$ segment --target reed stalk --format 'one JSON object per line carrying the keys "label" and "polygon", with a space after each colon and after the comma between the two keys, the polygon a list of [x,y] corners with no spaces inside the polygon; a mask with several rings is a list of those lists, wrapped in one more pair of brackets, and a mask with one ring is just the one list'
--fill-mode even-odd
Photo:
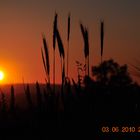
{"label": "reed stalk", "polygon": [[58,16],[56,12],[55,14],[53,26],[53,85],[54,87],[53,88],[55,94],[55,55],[56,41],[56,36],[57,24],[57,20]]}
{"label": "reed stalk", "polygon": [[69,12],[68,19],[68,31],[67,44],[68,44],[67,51],[67,77],[69,77],[69,45],[70,31],[70,14]]}

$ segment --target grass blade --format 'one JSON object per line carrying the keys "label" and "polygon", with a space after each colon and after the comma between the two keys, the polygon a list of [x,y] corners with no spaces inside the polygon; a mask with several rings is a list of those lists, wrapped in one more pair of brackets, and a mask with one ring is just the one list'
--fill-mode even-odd
{"label": "grass blade", "polygon": [[38,82],[36,82],[36,90],[37,102],[37,106],[39,109],[40,110],[42,106],[42,96],[40,86]]}
{"label": "grass blade", "polygon": [[27,84],[27,87],[25,92],[26,98],[28,103],[29,109],[32,109],[33,105],[32,98],[31,99],[31,94],[29,84]]}
{"label": "grass blade", "polygon": [[69,12],[68,19],[68,34],[67,41],[69,41],[70,35],[70,14]]}
{"label": "grass blade", "polygon": [[10,107],[11,112],[14,112],[15,108],[15,99],[14,86],[12,84],[11,89],[11,94]]}
{"label": "grass blade", "polygon": [[56,12],[55,14],[53,26],[53,79],[54,91],[55,94],[55,52],[56,40],[56,36],[57,24],[57,20],[58,16]]}
{"label": "grass blade", "polygon": [[45,63],[45,60],[42,48],[41,47],[41,51],[43,63],[46,74],[47,76],[47,71]]}
{"label": "grass blade", "polygon": [[100,36],[101,42],[101,63],[102,61],[103,52],[103,48],[104,36],[104,23],[105,22],[101,21],[101,32]]}
{"label": "grass blade", "polygon": [[50,70],[49,58],[49,54],[48,47],[46,41],[45,36],[43,36],[43,41],[45,53],[46,61],[46,68],[49,76]]}
{"label": "grass blade", "polygon": [[86,67],[85,74],[86,76],[86,72],[88,69],[88,77],[89,75],[89,40],[88,31],[86,27],[85,27],[81,24],[80,23],[81,32],[83,37],[84,43],[84,49],[85,61]]}
{"label": "grass blade", "polygon": [[67,39],[68,43],[67,52],[67,76],[68,78],[68,74],[69,64],[69,44],[70,32],[70,14],[69,12],[68,19],[68,35]]}
{"label": "grass blade", "polygon": [[53,26],[53,48],[55,51],[56,41],[56,36],[57,24],[57,18],[58,16],[56,12],[55,14]]}
{"label": "grass blade", "polygon": [[[50,83],[50,77],[49,76],[50,72],[50,68],[49,57],[49,53],[47,44],[44,34],[43,36],[43,42],[45,54],[45,58],[44,60],[43,50],[42,52],[42,56],[43,62],[45,69],[45,70],[47,73],[48,82]],[[46,63],[45,64],[45,62],[46,62]]]}
{"label": "grass blade", "polygon": [[89,47],[88,36],[88,32],[87,28],[85,28],[81,23],[80,26],[83,38],[84,42],[84,53],[86,58],[89,54]]}
{"label": "grass blade", "polygon": [[58,28],[56,32],[58,45],[60,56],[61,58],[62,56],[64,60],[65,56],[63,44],[61,39],[60,34],[58,30]]}

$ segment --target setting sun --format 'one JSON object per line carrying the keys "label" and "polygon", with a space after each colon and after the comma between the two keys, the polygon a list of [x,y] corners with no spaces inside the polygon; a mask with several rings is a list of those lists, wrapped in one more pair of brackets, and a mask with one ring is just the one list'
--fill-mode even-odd
{"label": "setting sun", "polygon": [[0,81],[4,79],[4,72],[0,70]]}

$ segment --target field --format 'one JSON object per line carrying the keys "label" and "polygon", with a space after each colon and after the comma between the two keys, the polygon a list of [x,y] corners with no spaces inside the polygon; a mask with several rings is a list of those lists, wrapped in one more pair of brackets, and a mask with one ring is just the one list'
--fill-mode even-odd
{"label": "field", "polygon": [[[104,133],[102,129],[104,127],[112,127],[133,126],[138,127],[140,114],[140,87],[131,77],[127,65],[120,65],[112,59],[107,60],[103,60],[104,48],[104,21],[100,21],[100,39],[101,49],[100,53],[101,61],[99,65],[95,66],[90,66],[89,57],[90,52],[88,30],[81,22],[80,24],[80,28],[84,44],[84,50],[83,48],[85,63],[76,61],[77,74],[76,81],[73,78],[69,77],[69,61],[70,57],[69,53],[70,45],[69,47],[70,35],[70,13],[68,16],[67,48],[64,48],[63,42],[57,25],[57,12],[54,17],[53,30],[53,59],[53,69],[50,70],[50,61],[48,45],[44,33],[42,36],[42,42],[43,46],[41,49],[41,55],[45,72],[45,83],[41,85],[38,81],[32,84],[25,84],[27,83],[12,85],[1,85],[0,90],[0,131],[2,136],[6,138],[23,139],[41,139],[66,138],[64,139],[83,138],[89,139],[90,138],[101,139],[106,138],[110,139],[114,137],[114,132]],[[56,47],[58,47],[61,63],[61,69],[60,74],[62,78],[59,86],[55,83],[56,74],[55,76],[56,66],[55,61]],[[53,80],[50,82],[50,71],[53,73]],[[126,133],[129,135],[137,133],[137,131],[134,133]],[[139,69],[134,66],[135,67],[139,74]],[[122,135],[120,131],[119,135]]]}

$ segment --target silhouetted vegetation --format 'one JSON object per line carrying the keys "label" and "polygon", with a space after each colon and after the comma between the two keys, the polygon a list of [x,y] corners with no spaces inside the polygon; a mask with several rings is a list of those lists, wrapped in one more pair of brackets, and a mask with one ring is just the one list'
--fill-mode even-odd
{"label": "silhouetted vegetation", "polygon": [[[88,30],[81,23],[80,26],[83,36],[84,44],[85,64],[76,61],[77,71],[77,82],[69,77],[68,76],[68,58],[67,61],[67,78],[65,75],[65,56],[64,45],[61,38],[57,25],[57,14],[55,14],[53,32],[53,46],[54,50],[53,73],[53,85],[51,85],[50,76],[50,61],[48,47],[45,35],[43,35],[43,43],[44,47],[41,49],[41,53],[44,67],[46,74],[46,84],[42,85],[36,82],[34,86],[36,92],[32,93],[30,89],[30,85],[28,83],[27,86],[23,83],[24,89],[24,95],[27,103],[27,107],[23,109],[19,107],[16,103],[16,99],[15,90],[13,85],[11,86],[10,99],[10,103],[7,102],[6,98],[7,94],[5,94],[1,89],[1,97],[0,130],[2,134],[6,137],[10,137],[15,136],[14,138],[19,138],[18,135],[19,135],[27,139],[35,139],[33,138],[44,139],[50,138],[53,139],[56,135],[58,139],[59,138],[64,138],[64,135],[67,135],[66,140],[68,136],[72,138],[75,134],[79,138],[85,135],[87,139],[91,137],[96,136],[95,139],[100,139],[103,134],[101,134],[100,129],[101,126],[112,125],[127,125],[128,122],[134,124],[134,120],[137,121],[139,120],[140,112],[140,86],[133,81],[128,71],[127,65],[120,65],[112,59],[103,61],[97,66],[92,66],[92,75],[90,78],[89,71],[89,53]],[[57,86],[55,84],[55,44],[57,40],[60,57],[62,81],[61,85]],[[103,50],[104,28],[104,24],[105,23],[101,22],[101,59],[102,61]],[[70,31],[70,15],[68,18],[68,37],[67,39],[69,43]],[[4,132],[9,133],[6,136]],[[95,132],[97,135],[94,135]],[[69,53],[65,54],[68,55]]]}
{"label": "silhouetted vegetation", "polygon": [[83,36],[84,44],[84,48],[85,62],[86,67],[85,72],[85,76],[88,75],[89,77],[89,45],[88,32],[87,28],[85,27],[81,24],[80,25],[81,31]]}
{"label": "silhouetted vegetation", "polygon": [[115,62],[111,59],[112,60],[105,61],[98,66],[92,67],[92,72],[93,76],[95,79],[95,81],[104,85],[113,86],[126,86],[131,84],[132,82],[132,80],[128,72],[127,65],[120,66],[119,64]]}

